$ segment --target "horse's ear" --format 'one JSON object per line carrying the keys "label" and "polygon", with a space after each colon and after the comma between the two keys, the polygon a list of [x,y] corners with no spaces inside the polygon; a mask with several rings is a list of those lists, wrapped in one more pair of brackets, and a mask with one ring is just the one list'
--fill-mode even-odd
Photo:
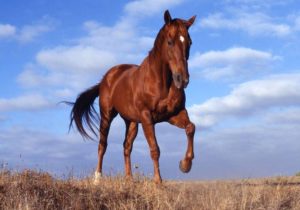
{"label": "horse's ear", "polygon": [[196,15],[195,15],[189,19],[186,23],[187,28],[189,28],[194,22],[196,18]]}
{"label": "horse's ear", "polygon": [[165,24],[167,24],[171,23],[172,19],[172,18],[168,10],[166,10],[164,14],[164,18]]}

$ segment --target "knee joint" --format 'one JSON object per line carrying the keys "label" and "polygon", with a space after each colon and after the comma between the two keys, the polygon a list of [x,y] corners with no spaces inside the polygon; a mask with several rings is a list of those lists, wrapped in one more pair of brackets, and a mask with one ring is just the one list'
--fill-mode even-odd
{"label": "knee joint", "polygon": [[193,135],[194,135],[195,131],[195,127],[194,123],[190,122],[192,123],[188,124],[188,126],[186,128],[186,133],[188,136]]}
{"label": "knee joint", "polygon": [[98,147],[101,148],[99,147],[106,148],[107,146],[107,142],[104,142],[100,141]]}
{"label": "knee joint", "polygon": [[129,149],[124,149],[124,156],[130,156],[131,152]]}
{"label": "knee joint", "polygon": [[123,144],[124,151],[124,155],[127,156],[129,156],[131,152],[131,144],[125,141]]}
{"label": "knee joint", "polygon": [[153,159],[158,160],[160,156],[160,150],[158,146],[157,148],[150,151],[151,157]]}

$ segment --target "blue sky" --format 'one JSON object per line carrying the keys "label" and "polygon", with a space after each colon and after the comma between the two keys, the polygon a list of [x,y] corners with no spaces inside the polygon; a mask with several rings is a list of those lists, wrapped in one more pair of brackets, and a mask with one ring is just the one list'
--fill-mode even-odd
{"label": "blue sky", "polygon": [[[240,178],[285,175],[293,175],[300,170],[300,73],[299,69],[300,45],[300,7],[296,0],[261,1],[257,0],[222,0],[218,1],[162,0],[118,1],[119,2],[88,0],[83,1],[35,0],[24,3],[16,0],[6,1],[0,0],[0,76],[1,80],[0,97],[0,162],[10,168],[19,170],[27,167],[47,170],[59,175],[72,171],[76,174],[87,174],[93,172],[97,159],[97,142],[84,141],[76,131],[68,132],[70,107],[57,104],[60,100],[74,100],[78,93],[98,82],[111,66],[121,63],[140,63],[152,47],[156,35],[163,24],[163,12],[168,8],[172,16],[187,19],[197,14],[196,22],[190,29],[190,34],[193,41],[189,59],[190,83],[186,90],[188,111],[197,128],[195,138],[195,158],[192,171],[188,174],[182,174],[178,168],[178,161],[183,157],[186,147],[185,131],[163,123],[156,125],[157,138],[161,149],[161,170],[163,178],[174,179],[209,179]],[[111,129],[108,148],[104,161],[104,170],[106,174],[123,172],[123,152],[122,145],[125,129],[121,118],[116,118]],[[147,144],[141,129],[134,144],[132,159],[133,164],[139,165],[138,171],[147,175],[152,174],[152,165]]]}

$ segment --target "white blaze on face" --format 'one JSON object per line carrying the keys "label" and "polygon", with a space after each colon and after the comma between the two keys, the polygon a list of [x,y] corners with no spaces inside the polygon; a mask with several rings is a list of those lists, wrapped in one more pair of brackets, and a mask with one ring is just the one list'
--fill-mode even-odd
{"label": "white blaze on face", "polygon": [[185,39],[181,34],[179,38],[182,43],[186,40]]}

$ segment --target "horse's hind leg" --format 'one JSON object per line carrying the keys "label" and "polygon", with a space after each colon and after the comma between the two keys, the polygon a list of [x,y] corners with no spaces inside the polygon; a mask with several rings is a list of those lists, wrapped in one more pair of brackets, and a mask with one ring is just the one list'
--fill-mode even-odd
{"label": "horse's hind leg", "polygon": [[117,114],[117,112],[111,109],[106,109],[103,107],[100,108],[101,113],[100,130],[100,139],[98,147],[98,162],[95,174],[95,183],[99,179],[102,173],[102,170],[103,158],[106,151],[107,145],[107,138],[109,131],[111,123],[113,119]]}
{"label": "horse's hind leg", "polygon": [[187,135],[188,141],[186,154],[184,159],[180,161],[180,165],[179,166],[181,171],[185,173],[188,173],[190,170],[192,166],[192,160],[194,157],[194,148],[193,144],[194,140],[195,126],[190,120],[187,112],[186,109],[183,109],[183,110],[179,112],[179,114],[173,117],[169,120],[169,123],[181,128],[185,129]]}
{"label": "horse's hind leg", "polygon": [[130,157],[134,140],[136,137],[138,130],[138,123],[125,120],[126,126],[126,132],[125,139],[123,144],[124,148],[124,152],[125,168],[125,174],[127,178],[132,178],[131,161],[131,157]]}

